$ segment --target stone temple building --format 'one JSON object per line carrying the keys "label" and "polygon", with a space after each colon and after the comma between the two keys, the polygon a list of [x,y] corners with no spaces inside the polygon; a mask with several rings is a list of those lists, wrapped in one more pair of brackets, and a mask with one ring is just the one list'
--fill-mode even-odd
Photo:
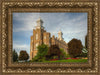
{"label": "stone temple building", "polygon": [[50,32],[48,32],[44,29],[43,25],[43,21],[40,17],[37,21],[37,25],[36,25],[34,30],[33,28],[33,35],[31,36],[30,47],[30,59],[31,61],[33,57],[34,59],[34,55],[35,57],[38,51],[37,48],[38,45],[44,44],[43,43],[49,46],[52,45],[56,44],[61,48],[63,48],[67,55],[68,53],[67,49],[68,47],[68,46],[66,42],[64,41],[62,36],[63,34],[60,30],[58,33],[58,37],[53,36],[55,35],[51,36]]}

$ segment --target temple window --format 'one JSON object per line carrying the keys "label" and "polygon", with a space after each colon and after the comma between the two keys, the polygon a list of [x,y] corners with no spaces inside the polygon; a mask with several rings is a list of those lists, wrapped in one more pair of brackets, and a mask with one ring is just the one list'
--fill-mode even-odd
{"label": "temple window", "polygon": [[38,43],[36,43],[35,49],[38,50],[37,47],[38,47]]}
{"label": "temple window", "polygon": [[36,34],[36,41],[38,38],[38,34]]}
{"label": "temple window", "polygon": [[46,36],[44,36],[44,39],[46,39]]}

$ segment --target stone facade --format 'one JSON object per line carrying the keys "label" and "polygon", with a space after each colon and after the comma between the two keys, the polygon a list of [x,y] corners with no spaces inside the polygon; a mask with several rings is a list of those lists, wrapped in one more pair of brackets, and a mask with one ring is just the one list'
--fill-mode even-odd
{"label": "stone facade", "polygon": [[60,30],[58,33],[58,38],[53,35],[51,38],[51,35],[48,31],[47,33],[43,26],[43,21],[39,18],[37,21],[37,26],[36,26],[34,30],[33,28],[33,35],[31,36],[30,47],[30,59],[31,61],[33,57],[34,59],[34,55],[35,57],[38,51],[37,48],[37,46],[42,44],[43,43],[49,46],[55,44],[56,44],[61,48],[63,48],[66,53],[67,54],[68,54],[68,50],[67,52],[68,47],[67,43],[64,41],[62,37],[63,34]]}

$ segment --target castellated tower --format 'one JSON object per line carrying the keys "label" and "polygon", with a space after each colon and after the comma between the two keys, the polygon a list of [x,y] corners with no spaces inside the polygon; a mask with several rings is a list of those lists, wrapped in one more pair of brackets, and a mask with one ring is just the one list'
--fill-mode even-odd
{"label": "castellated tower", "polygon": [[58,39],[57,37],[55,38],[54,34],[51,38],[51,34],[49,32],[45,32],[47,31],[45,30],[43,25],[43,21],[40,17],[36,22],[37,22],[37,26],[36,24],[35,29],[33,29],[33,35],[31,36],[30,45],[30,59],[31,61],[33,57],[34,58],[37,54],[38,50],[37,51],[37,46],[43,44],[43,43],[49,46],[52,45],[57,44],[59,47],[64,49],[67,54],[68,54],[67,47],[68,49],[67,43],[63,40],[62,35],[63,34],[60,30],[58,33]]}

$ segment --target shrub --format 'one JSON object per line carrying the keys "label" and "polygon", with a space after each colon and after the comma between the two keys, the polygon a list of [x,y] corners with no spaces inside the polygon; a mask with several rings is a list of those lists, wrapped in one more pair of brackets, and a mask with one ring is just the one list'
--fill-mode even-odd
{"label": "shrub", "polygon": [[39,58],[36,56],[32,59],[32,62],[37,61],[38,61]]}
{"label": "shrub", "polygon": [[67,53],[66,58],[70,57],[70,54],[68,54]]}
{"label": "shrub", "polygon": [[54,56],[53,59],[58,59],[58,56]]}

